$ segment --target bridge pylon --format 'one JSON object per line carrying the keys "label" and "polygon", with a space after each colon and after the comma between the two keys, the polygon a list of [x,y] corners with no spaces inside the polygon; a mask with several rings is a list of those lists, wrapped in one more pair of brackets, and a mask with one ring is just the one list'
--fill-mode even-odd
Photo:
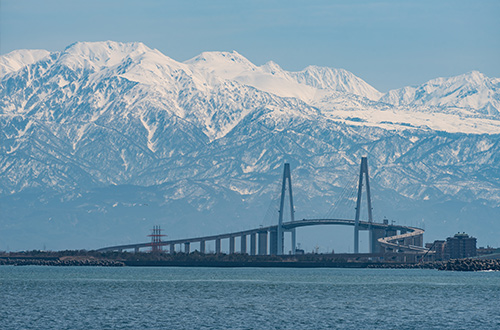
{"label": "bridge pylon", "polygon": [[[289,163],[285,163],[284,166],[283,178],[282,185],[279,215],[277,230],[277,255],[284,255],[284,230],[283,226],[284,206],[286,191],[287,181],[288,183],[288,190],[290,203],[290,207],[291,221],[295,221],[294,218],[294,213],[293,198],[291,176]],[[291,229],[292,243],[292,254],[295,254],[296,246],[296,234],[295,229]]]}
{"label": "bridge pylon", "polygon": [[[363,177],[365,178],[366,186],[366,190],[368,213],[368,222],[371,223],[373,222],[372,210],[370,188],[369,180],[368,163],[367,157],[362,157],[361,162],[359,178],[357,199],[356,204],[356,209],[354,231],[354,253],[359,253],[359,222],[360,218],[361,206],[363,182]],[[372,236],[372,229],[370,226],[370,252],[373,252]]]}

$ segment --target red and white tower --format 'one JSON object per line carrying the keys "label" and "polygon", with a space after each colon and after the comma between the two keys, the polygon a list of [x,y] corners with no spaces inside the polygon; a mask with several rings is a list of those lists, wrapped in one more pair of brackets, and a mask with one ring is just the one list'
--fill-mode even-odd
{"label": "red and white tower", "polygon": [[161,235],[162,229],[158,226],[154,226],[152,230],[152,234],[148,235],[148,237],[151,237],[151,242],[150,244],[152,248],[153,253],[162,251],[162,237],[167,236],[162,234]]}

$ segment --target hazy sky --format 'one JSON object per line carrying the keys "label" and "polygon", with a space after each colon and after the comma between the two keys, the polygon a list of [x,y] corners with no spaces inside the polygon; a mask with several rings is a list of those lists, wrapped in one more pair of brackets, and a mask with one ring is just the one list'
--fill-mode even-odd
{"label": "hazy sky", "polygon": [[313,1],[273,0],[253,1],[212,1],[88,0],[0,0],[0,55],[22,48],[58,51],[76,41],[140,41],[176,60],[184,61],[204,51],[237,51],[259,66],[272,59],[286,70],[298,71],[310,64],[348,69],[381,91],[422,83],[436,77],[457,75],[476,69],[491,77],[500,77],[500,0],[406,1],[402,0],[372,1]]}

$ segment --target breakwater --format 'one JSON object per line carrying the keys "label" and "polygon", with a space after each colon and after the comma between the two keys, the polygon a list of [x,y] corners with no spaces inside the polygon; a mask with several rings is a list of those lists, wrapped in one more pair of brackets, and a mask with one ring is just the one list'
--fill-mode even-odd
{"label": "breakwater", "polygon": [[68,258],[64,259],[54,258],[32,258],[28,257],[18,258],[8,258],[0,257],[0,265],[6,265],[23,266],[27,265],[50,266],[93,266],[112,267],[116,267],[125,266],[124,262],[116,260],[103,259],[87,258]]}
{"label": "breakwater", "polygon": [[488,259],[484,260],[472,259],[460,259],[456,260],[452,260],[442,263],[437,269],[441,270],[456,271],[488,271],[486,270],[500,271],[500,260],[496,259]]}
{"label": "breakwater", "polygon": [[452,259],[454,260],[429,262],[413,263],[405,263],[395,264],[391,263],[373,264],[369,265],[368,268],[384,268],[419,269],[435,269],[445,271],[500,271],[500,259]]}
{"label": "breakwater", "polygon": [[94,251],[71,251],[49,252],[32,251],[31,253],[4,254],[0,255],[0,265],[14,265],[18,266],[29,265],[52,266],[91,266],[114,267],[128,266],[135,267],[153,266],[174,267],[261,267],[284,268],[394,268],[417,269],[432,269],[454,271],[500,271],[500,259],[459,259],[446,261],[407,263],[384,261],[357,260],[339,257],[333,254],[329,255],[313,254],[298,256],[251,256],[244,254],[203,254],[195,252],[189,254],[179,253],[174,254],[152,253],[107,252],[103,253]]}

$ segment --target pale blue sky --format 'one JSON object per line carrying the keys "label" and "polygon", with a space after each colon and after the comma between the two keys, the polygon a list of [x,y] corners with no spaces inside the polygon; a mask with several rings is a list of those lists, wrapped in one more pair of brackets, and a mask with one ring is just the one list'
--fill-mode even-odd
{"label": "pale blue sky", "polygon": [[271,59],[287,70],[300,70],[310,64],[348,69],[381,91],[422,83],[436,77],[457,75],[476,69],[491,77],[500,77],[500,0],[409,1],[399,0],[296,1],[292,0],[274,1],[232,1],[203,0],[193,1],[107,0],[0,0],[0,54],[23,48],[57,51],[76,41],[140,41],[176,60],[183,61],[205,51],[237,51],[259,66]]}

